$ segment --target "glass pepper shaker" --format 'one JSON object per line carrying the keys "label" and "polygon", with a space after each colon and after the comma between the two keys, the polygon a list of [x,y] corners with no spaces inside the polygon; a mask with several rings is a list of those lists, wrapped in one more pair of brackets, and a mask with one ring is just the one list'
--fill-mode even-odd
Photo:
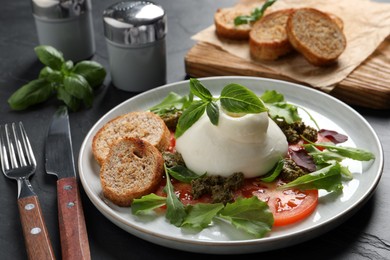
{"label": "glass pepper shaker", "polygon": [[57,49],[63,53],[66,60],[78,61],[90,58],[95,52],[95,46],[91,8],[91,0],[32,0],[32,10],[34,17],[38,36],[39,44],[44,45],[49,45]]}
{"label": "glass pepper shaker", "polygon": [[162,7],[149,1],[128,1],[117,3],[108,7],[103,13],[104,34],[106,39],[112,82],[118,88],[126,91],[135,92],[142,92],[164,84],[166,83],[166,45],[165,38],[167,31],[167,21],[165,12]]}

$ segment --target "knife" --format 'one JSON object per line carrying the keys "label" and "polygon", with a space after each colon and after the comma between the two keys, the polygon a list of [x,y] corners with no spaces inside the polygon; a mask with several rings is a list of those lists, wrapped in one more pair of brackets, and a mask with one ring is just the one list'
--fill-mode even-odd
{"label": "knife", "polygon": [[61,106],[54,115],[50,127],[49,125],[48,133],[45,145],[45,161],[46,173],[58,176],[57,187],[58,215],[61,245],[62,259],[90,259],[90,252],[86,227],[76,176],[71,138],[68,110],[66,106]]}

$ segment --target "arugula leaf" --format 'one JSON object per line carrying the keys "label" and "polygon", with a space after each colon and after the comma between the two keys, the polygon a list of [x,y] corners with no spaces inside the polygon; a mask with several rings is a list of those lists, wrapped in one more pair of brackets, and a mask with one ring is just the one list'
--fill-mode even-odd
{"label": "arugula leaf", "polygon": [[276,1],[277,0],[267,0],[262,6],[261,8],[255,8],[253,12],[249,15],[239,16],[234,19],[234,23],[236,27],[237,26],[243,24],[248,24],[254,22],[258,20],[263,16],[265,11],[269,6],[273,5]]}
{"label": "arugula leaf", "polygon": [[51,96],[53,92],[53,88],[50,82],[45,79],[40,78],[40,79],[33,80],[20,88],[9,97],[8,102],[11,108],[15,110],[21,110],[25,109],[30,106],[33,105],[44,102]]}
{"label": "arugula leaf", "polygon": [[62,53],[56,49],[50,46],[42,45],[35,47],[35,51],[40,61],[47,66],[55,70],[61,70],[62,65],[64,62],[64,58]]}
{"label": "arugula leaf", "polygon": [[193,96],[191,92],[189,95],[184,96],[180,96],[180,95],[174,92],[170,92],[160,103],[150,108],[149,110],[159,115],[163,115],[164,114],[168,111],[172,110],[173,108],[177,109],[182,110],[186,109],[192,102],[193,100]]}
{"label": "arugula leaf", "polygon": [[338,162],[334,161],[330,165],[311,173],[302,176],[284,185],[278,187],[277,189],[281,189],[294,188],[305,190],[312,189],[324,189],[330,192],[335,191],[339,191],[343,189],[343,186],[341,182],[341,166]]}
{"label": "arugula leaf", "polygon": [[291,124],[297,121],[301,121],[301,117],[299,116],[297,107],[291,104],[289,104],[285,101],[284,96],[280,93],[274,90],[270,91],[269,89],[262,94],[260,98],[266,105],[268,109],[269,116],[274,120],[279,119],[279,118],[283,119],[286,123]]}
{"label": "arugula leaf", "polygon": [[178,198],[175,193],[166,167],[164,163],[165,172],[166,176],[166,185],[165,190],[167,194],[166,203],[167,208],[166,213],[166,217],[170,222],[172,224],[178,227],[180,227],[184,220],[187,215],[185,208],[183,204]]}
{"label": "arugula leaf", "polygon": [[170,168],[167,168],[168,173],[175,179],[185,183],[189,183],[193,180],[198,178],[201,177],[192,171],[185,167],[181,165],[177,165]]}
{"label": "arugula leaf", "polygon": [[182,222],[182,226],[187,227],[198,229],[203,229],[209,226],[211,223],[213,219],[224,207],[225,206],[221,203],[210,204],[208,203],[198,203],[194,205],[188,205],[186,209],[188,213],[183,223]]}
{"label": "arugula leaf", "polygon": [[194,101],[183,113],[179,119],[178,122],[176,129],[175,136],[177,138],[179,137],[197,121],[204,113],[206,109],[207,103],[206,103],[202,101]]}
{"label": "arugula leaf", "polygon": [[259,113],[268,111],[263,102],[251,91],[247,88],[241,85],[235,83],[231,83],[224,87],[221,93],[220,99],[221,105],[226,111],[234,113]]}
{"label": "arugula leaf", "polygon": [[152,210],[160,207],[166,204],[166,197],[162,197],[152,193],[149,194],[144,196],[138,199],[134,199],[131,205],[131,210],[133,214],[139,214],[151,211]]}
{"label": "arugula leaf", "polygon": [[274,221],[273,215],[269,208],[267,203],[259,200],[256,196],[247,199],[239,198],[233,203],[228,203],[225,208],[221,210],[218,216],[230,222],[235,227],[255,236],[259,238],[262,237],[270,231],[273,225]]}
{"label": "arugula leaf", "polygon": [[261,181],[268,182],[273,182],[280,174],[283,168],[284,164],[284,159],[280,159],[277,163],[276,165],[273,169],[270,174],[269,174],[265,177],[261,178]]}
{"label": "arugula leaf", "polygon": [[[326,143],[309,143],[312,145],[319,147],[327,148],[330,152],[336,153],[342,156],[356,160],[363,161],[368,161],[374,159],[375,159],[375,155],[372,153],[366,150],[359,148],[349,147],[337,146],[332,144]],[[306,146],[308,145],[303,145]]]}

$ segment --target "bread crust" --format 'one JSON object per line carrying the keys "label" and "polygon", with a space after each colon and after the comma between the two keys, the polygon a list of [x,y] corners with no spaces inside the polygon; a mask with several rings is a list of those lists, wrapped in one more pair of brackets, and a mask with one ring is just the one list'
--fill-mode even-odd
{"label": "bread crust", "polygon": [[293,47],[305,57],[307,61],[316,66],[325,66],[334,63],[346,48],[346,38],[339,24],[327,14],[312,8],[301,8],[294,11],[290,16],[287,22],[287,32],[288,38]]}
{"label": "bread crust", "polygon": [[160,151],[164,151],[169,147],[170,141],[170,132],[163,120],[157,115],[151,112],[141,111],[139,112],[132,112],[116,117],[105,124],[95,135],[92,141],[92,150],[94,157],[99,164],[102,165],[109,152],[111,145],[121,138],[130,137],[136,137],[144,140],[150,143]]}
{"label": "bread crust", "polygon": [[216,30],[216,34],[220,37],[227,39],[234,40],[247,40],[249,37],[249,33],[252,27],[252,24],[244,24],[236,26],[234,23],[234,19],[238,16],[245,15],[250,15],[252,9],[248,8],[240,7],[242,8],[235,7],[230,8],[219,8],[214,15],[214,22]]}
{"label": "bread crust", "polygon": [[275,60],[282,56],[287,54],[291,52],[293,48],[289,41],[286,31],[286,27],[289,16],[293,11],[293,9],[284,9],[277,11],[273,12],[265,16],[261,19],[259,21],[255,22],[249,35],[249,45],[251,57],[257,60]]}
{"label": "bread crust", "polygon": [[126,137],[112,144],[110,151],[106,159],[101,166],[100,175],[101,184],[104,197],[105,197],[118,206],[125,207],[130,206],[134,199],[139,198],[152,192],[157,189],[162,178],[164,167],[164,161],[161,152],[151,144],[138,138]]}

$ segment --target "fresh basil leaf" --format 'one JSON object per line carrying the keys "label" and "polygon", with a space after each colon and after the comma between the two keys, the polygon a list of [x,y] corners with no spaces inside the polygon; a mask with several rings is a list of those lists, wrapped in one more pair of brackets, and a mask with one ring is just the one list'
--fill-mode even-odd
{"label": "fresh basil leaf", "polygon": [[266,90],[261,96],[260,98],[262,99],[264,103],[271,103],[269,104],[275,103],[284,102],[284,95],[274,90]]}
{"label": "fresh basil leaf", "polygon": [[67,61],[62,64],[61,71],[62,71],[64,75],[69,75],[71,72],[74,66],[74,65],[73,61],[69,60]]}
{"label": "fresh basil leaf", "polygon": [[192,171],[185,167],[181,165],[177,165],[170,168],[167,168],[168,173],[175,179],[185,183],[189,183],[193,180],[198,178],[202,176],[198,175]]}
{"label": "fresh basil leaf", "polygon": [[327,143],[311,143],[311,144],[316,146],[325,148],[334,153],[337,153],[342,156],[352,159],[362,161],[368,161],[374,159],[375,159],[375,155],[372,153],[366,150],[359,148],[348,147],[332,145]]}
{"label": "fresh basil leaf", "polygon": [[213,125],[218,125],[219,117],[219,109],[216,103],[212,101],[213,102],[208,103],[206,108],[206,112],[210,120]]}
{"label": "fresh basil leaf", "polygon": [[188,205],[187,208],[187,215],[183,223],[182,224],[183,227],[188,227],[196,229],[203,229],[209,226],[211,223],[213,219],[224,207],[225,206],[221,203],[212,204],[204,203],[198,203],[194,205]]}
{"label": "fresh basil leaf", "polygon": [[64,62],[63,54],[61,52],[50,46],[42,45],[35,47],[35,51],[40,61],[45,65],[55,70],[61,70],[62,66]]}
{"label": "fresh basil leaf", "polygon": [[9,97],[8,102],[11,108],[15,110],[23,110],[33,105],[46,101],[53,93],[53,88],[50,82],[45,79],[39,79],[33,80],[20,88]]}
{"label": "fresh basil leaf", "polygon": [[252,23],[258,20],[263,16],[266,9],[270,6],[276,2],[276,0],[267,0],[262,6],[261,8],[255,8],[253,12],[249,15],[237,16],[234,20],[235,27],[236,26],[243,24],[247,24]]}
{"label": "fresh basil leaf", "polygon": [[267,233],[271,231],[274,221],[273,215],[268,206],[266,202],[260,201],[256,196],[252,196],[254,197],[244,199],[239,197],[235,202],[227,204],[220,212],[218,216],[230,222],[234,226],[238,229],[240,229],[259,238],[264,237]]}
{"label": "fresh basil leaf", "polygon": [[284,159],[280,159],[276,165],[273,169],[270,174],[269,174],[265,177],[261,178],[261,181],[268,182],[273,182],[280,174],[283,168],[284,164]]}
{"label": "fresh basil leaf", "polygon": [[170,180],[170,177],[168,173],[167,169],[164,164],[166,179],[166,185],[165,190],[167,194],[166,203],[167,208],[166,213],[166,217],[170,222],[172,224],[178,227],[180,227],[187,215],[185,208],[183,204],[178,198],[175,193],[174,190],[173,186]]}
{"label": "fresh basil leaf", "polygon": [[291,124],[297,121],[298,121],[302,120],[298,113],[297,107],[293,105],[283,102],[278,102],[280,103],[276,103],[268,104],[269,114],[270,117],[275,120],[276,119],[280,118],[284,119],[286,123]]}
{"label": "fresh basil leaf", "polygon": [[152,210],[160,207],[166,204],[166,197],[162,197],[152,193],[149,194],[142,197],[138,199],[134,199],[131,205],[131,210],[133,214],[139,214],[151,211]]}
{"label": "fresh basil leaf", "polygon": [[63,76],[61,72],[57,70],[53,70],[53,69],[47,66],[46,66],[40,71],[39,78],[43,78],[50,82],[57,83],[61,83],[62,85],[63,77]]}
{"label": "fresh basil leaf", "polygon": [[203,86],[203,84],[198,80],[194,78],[191,78],[190,81],[190,89],[193,94],[201,99],[201,100],[206,101],[212,101],[213,97],[209,90]]}
{"label": "fresh basil leaf", "polygon": [[85,78],[83,76],[76,74],[72,74],[68,76],[65,76],[64,81],[64,86],[66,91],[73,96],[84,101],[85,105],[88,107],[92,106],[93,98],[93,93],[92,89],[89,85]]}
{"label": "fresh basil leaf", "polygon": [[57,99],[62,100],[72,111],[76,111],[80,108],[81,100],[73,96],[67,92],[64,88],[64,86],[61,86],[57,88]]}
{"label": "fresh basil leaf", "polygon": [[204,114],[207,105],[208,104],[202,101],[194,101],[183,113],[180,118],[179,117],[178,123],[176,128],[175,137],[178,138],[188,129]]}
{"label": "fresh basil leaf", "polygon": [[73,67],[72,72],[81,75],[88,81],[89,85],[93,88],[100,86],[103,82],[106,76],[106,71],[103,66],[96,62],[92,61],[82,61],[78,63]]}
{"label": "fresh basil leaf", "polygon": [[266,112],[267,110],[264,104],[257,95],[255,95],[252,91],[245,87],[241,85],[235,83],[231,83],[224,87],[221,93],[220,99],[221,105],[226,111],[234,113],[257,113]]}
{"label": "fresh basil leaf", "polygon": [[311,173],[302,176],[298,178],[293,181],[286,184],[278,187],[278,189],[296,188],[304,190],[315,189],[324,189],[329,192],[342,190],[343,186],[341,182],[341,165],[337,162],[331,162],[333,163],[323,168]]}

